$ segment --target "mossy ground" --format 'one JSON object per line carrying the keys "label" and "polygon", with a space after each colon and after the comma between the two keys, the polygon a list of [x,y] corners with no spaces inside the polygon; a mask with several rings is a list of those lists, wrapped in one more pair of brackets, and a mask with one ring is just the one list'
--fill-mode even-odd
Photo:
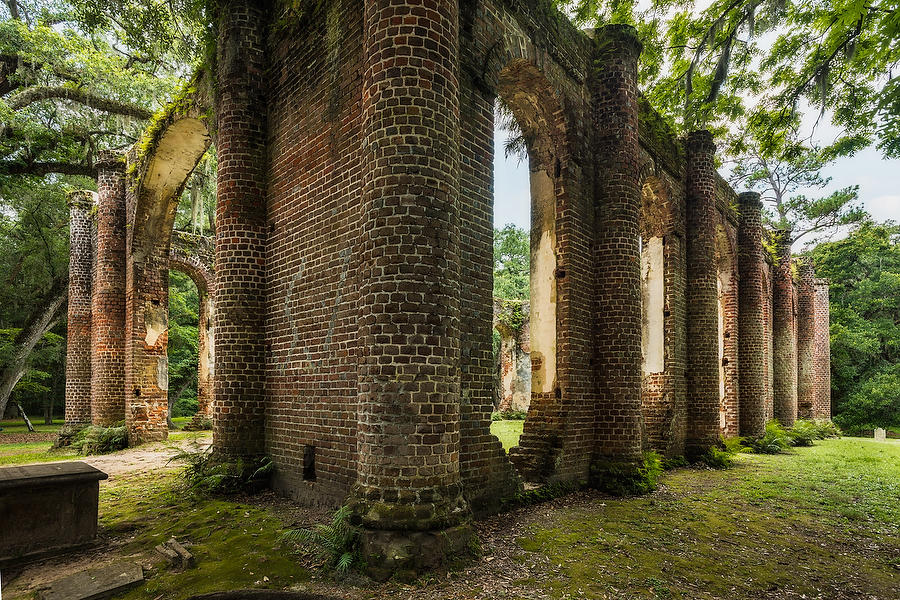
{"label": "mossy ground", "polygon": [[500,421],[495,421],[491,423],[491,433],[495,436],[499,438],[503,446],[504,450],[508,452],[510,448],[516,446],[523,430],[524,420],[502,420]]}
{"label": "mossy ground", "polygon": [[[242,588],[266,588],[281,589],[309,580],[309,572],[298,564],[288,548],[282,546],[278,539],[286,524],[257,499],[198,499],[183,491],[175,471],[134,476],[101,490],[100,507],[100,525],[103,535],[124,540],[120,554],[142,557],[144,563],[153,563],[153,568],[145,584],[120,597],[131,599],[182,599],[197,593]],[[155,545],[163,543],[171,537],[188,546],[196,561],[196,567],[179,572],[171,570],[162,558],[152,552]]]}
{"label": "mossy ground", "polygon": [[526,554],[537,553],[558,566],[554,573],[534,580],[554,598],[742,598],[772,597],[841,598],[848,597],[899,598],[900,590],[900,443],[849,439],[817,441],[815,446],[780,456],[740,455],[733,469],[721,471],[680,469],[663,476],[661,489],[648,497],[625,499],[597,499],[580,507],[559,511],[517,541]]}

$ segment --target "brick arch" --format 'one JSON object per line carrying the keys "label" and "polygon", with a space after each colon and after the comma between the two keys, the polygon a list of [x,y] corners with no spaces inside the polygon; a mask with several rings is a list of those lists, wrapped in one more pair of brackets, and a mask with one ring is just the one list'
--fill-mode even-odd
{"label": "brick arch", "polygon": [[[126,249],[125,418],[131,444],[167,438],[168,380],[167,344],[168,340],[168,277],[174,220],[178,203],[189,176],[210,145],[211,139],[208,122],[211,93],[206,74],[201,72],[185,87],[185,95],[169,105],[146,130],[140,143],[129,153],[127,170],[129,179],[126,192],[127,245]],[[188,259],[183,266],[208,293],[212,276],[203,275],[199,265],[193,267]]]}
{"label": "brick arch", "polygon": [[683,249],[682,236],[678,235],[677,198],[668,180],[658,170],[654,160],[646,161],[640,170],[641,208],[639,218],[639,228],[641,240],[641,273],[642,353],[641,404],[643,446],[671,455],[679,453],[681,441],[672,433],[680,430],[679,423],[684,417],[684,384],[679,341],[684,337],[682,265],[683,261]]}
{"label": "brick arch", "polygon": [[198,310],[198,340],[197,391],[198,409],[188,428],[196,428],[205,427],[207,422],[213,418],[212,408],[214,396],[214,298],[215,286],[213,266],[214,260],[214,246],[212,238],[188,233],[174,231],[169,256],[169,270],[175,270],[188,275],[197,287],[199,303]]}
{"label": "brick arch", "polygon": [[739,434],[738,366],[737,356],[738,350],[738,277],[736,230],[720,212],[715,229],[715,262],[717,275],[719,322],[719,367],[720,433],[728,438]]}

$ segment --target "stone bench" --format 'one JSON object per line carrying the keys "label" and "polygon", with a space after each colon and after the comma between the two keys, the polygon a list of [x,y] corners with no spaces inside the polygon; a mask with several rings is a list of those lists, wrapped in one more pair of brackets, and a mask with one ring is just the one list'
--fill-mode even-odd
{"label": "stone bench", "polygon": [[0,563],[15,559],[56,551],[92,542],[97,536],[99,481],[108,478],[107,474],[83,462],[65,462],[0,468]]}

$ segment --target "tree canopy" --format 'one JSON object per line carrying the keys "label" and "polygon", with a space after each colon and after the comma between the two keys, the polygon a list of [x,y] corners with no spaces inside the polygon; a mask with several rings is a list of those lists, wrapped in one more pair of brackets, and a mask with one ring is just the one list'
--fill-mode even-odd
{"label": "tree canopy", "polygon": [[830,280],[832,401],[835,418],[843,427],[851,429],[894,426],[900,425],[900,226],[893,223],[878,224],[868,220],[863,222],[843,240],[819,244],[811,253],[819,275]]}

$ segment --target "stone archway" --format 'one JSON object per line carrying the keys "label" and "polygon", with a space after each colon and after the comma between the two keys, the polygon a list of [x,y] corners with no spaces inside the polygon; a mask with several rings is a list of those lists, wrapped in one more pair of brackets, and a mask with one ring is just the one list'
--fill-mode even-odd
{"label": "stone archway", "polygon": [[147,130],[142,141],[128,156],[127,216],[125,332],[125,418],[131,444],[167,438],[168,383],[167,336],[168,322],[168,273],[173,226],[179,198],[190,174],[210,145],[207,82],[202,72],[188,86],[186,96],[170,104],[168,108]]}

